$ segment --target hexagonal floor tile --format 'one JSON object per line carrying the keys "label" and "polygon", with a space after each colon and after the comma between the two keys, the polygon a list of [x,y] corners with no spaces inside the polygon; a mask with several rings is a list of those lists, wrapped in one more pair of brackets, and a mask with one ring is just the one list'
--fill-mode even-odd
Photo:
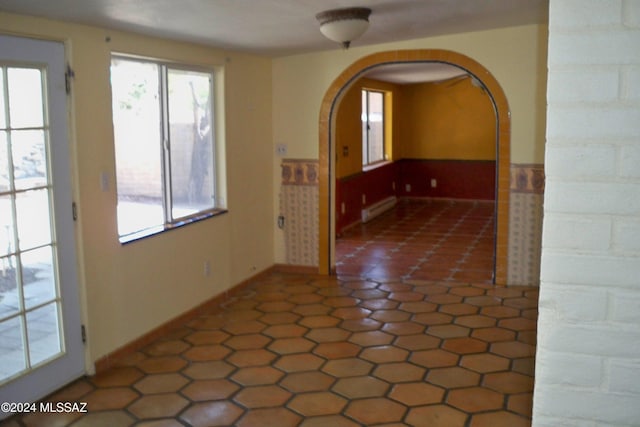
{"label": "hexagonal floor tile", "polygon": [[419,381],[423,378],[426,371],[424,368],[408,363],[402,362],[398,363],[387,363],[378,365],[372,373],[377,377],[392,383]]}
{"label": "hexagonal floor tile", "polygon": [[265,385],[263,386],[252,386],[242,388],[233,398],[234,401],[239,404],[248,408],[257,408],[274,407],[283,405],[291,396],[290,392],[276,385]]}
{"label": "hexagonal floor tile", "polygon": [[369,376],[360,376],[356,377],[342,378],[338,380],[331,390],[349,399],[367,398],[376,397],[383,397],[389,388],[389,384],[376,378]]}
{"label": "hexagonal floor tile", "polygon": [[296,393],[314,391],[324,391],[329,389],[335,381],[336,379],[324,373],[315,371],[311,371],[309,372],[302,372],[287,374],[280,382],[281,386],[290,391]]}
{"label": "hexagonal floor tile", "polygon": [[447,368],[431,369],[427,375],[427,379],[430,383],[442,386],[449,389],[475,386],[479,385],[481,376],[477,373],[460,367],[451,367]]}
{"label": "hexagonal floor tile", "polygon": [[83,401],[87,403],[87,408],[89,411],[93,411],[117,409],[123,409],[130,403],[139,397],[139,394],[129,388],[121,387],[114,387],[112,388],[98,389],[91,392],[83,397]]}
{"label": "hexagonal floor tile", "polygon": [[158,374],[145,376],[143,379],[134,384],[134,388],[144,394],[150,394],[174,392],[182,388],[189,380],[183,376],[177,373],[170,373],[168,374]]}
{"label": "hexagonal floor tile", "polygon": [[381,346],[369,347],[363,350],[359,357],[366,360],[376,363],[398,362],[405,361],[410,353],[407,350],[390,345]]}
{"label": "hexagonal floor tile", "polygon": [[319,368],[325,361],[319,357],[312,354],[304,353],[299,354],[295,354],[283,356],[275,362],[274,366],[285,372],[296,372],[313,370]]}
{"label": "hexagonal floor tile", "polygon": [[429,405],[431,406],[426,406],[411,408],[405,419],[409,425],[417,427],[465,427],[468,415],[447,405]]}
{"label": "hexagonal floor tile", "polygon": [[226,399],[239,389],[240,387],[232,382],[225,379],[217,379],[215,380],[195,380],[181,391],[181,392],[190,399],[197,402],[200,401],[217,400]]}
{"label": "hexagonal floor tile", "polygon": [[225,401],[216,401],[212,402],[208,402],[196,403],[185,411],[180,417],[188,425],[194,427],[209,427],[233,425],[236,420],[242,415],[244,411],[233,403]]}
{"label": "hexagonal floor tile", "polygon": [[370,398],[351,401],[344,413],[363,425],[367,425],[389,423],[401,421],[407,409],[402,405],[389,399],[383,398]]}
{"label": "hexagonal floor tile", "polygon": [[504,393],[521,393],[533,391],[533,379],[532,377],[514,372],[500,372],[498,373],[492,373],[484,375],[483,385],[497,391]]}
{"label": "hexagonal floor tile", "polygon": [[165,356],[161,357],[155,357],[149,358],[141,362],[138,366],[140,369],[148,374],[176,372],[182,369],[187,363],[187,361],[177,356]]}
{"label": "hexagonal floor tile", "polygon": [[447,401],[450,405],[457,408],[470,413],[487,411],[501,409],[504,403],[504,395],[488,389],[480,387],[471,387],[473,388],[468,388],[452,390],[448,393]]}
{"label": "hexagonal floor tile", "polygon": [[346,377],[368,375],[375,365],[371,363],[357,358],[347,358],[345,359],[340,359],[328,361],[322,368],[322,371],[339,378]]}
{"label": "hexagonal floor tile", "polygon": [[116,367],[103,372],[89,378],[92,383],[99,387],[127,386],[132,384],[139,380],[144,374],[138,369],[134,367]]}
{"label": "hexagonal floor tile", "polygon": [[288,408],[306,417],[313,416],[329,415],[334,414],[339,414],[346,405],[347,404],[347,400],[330,392],[310,392],[297,395],[287,404]]}
{"label": "hexagonal floor tile", "polygon": [[174,417],[190,403],[185,398],[173,393],[165,393],[167,394],[148,395],[141,398],[128,407],[128,410],[138,418],[143,419],[169,417]]}
{"label": "hexagonal floor tile", "polygon": [[285,374],[281,370],[268,366],[262,366],[258,367],[251,367],[241,368],[230,377],[237,383],[244,386],[255,385],[276,384]]}
{"label": "hexagonal floor tile", "polygon": [[418,406],[432,404],[441,402],[444,396],[445,390],[441,388],[422,382],[395,384],[389,394],[389,397],[408,406]]}
{"label": "hexagonal floor tile", "polygon": [[259,409],[255,409],[248,412],[234,424],[230,422],[224,425],[234,425],[237,427],[253,427],[257,426],[264,427],[296,427],[301,422],[302,417],[285,408],[263,408]]}

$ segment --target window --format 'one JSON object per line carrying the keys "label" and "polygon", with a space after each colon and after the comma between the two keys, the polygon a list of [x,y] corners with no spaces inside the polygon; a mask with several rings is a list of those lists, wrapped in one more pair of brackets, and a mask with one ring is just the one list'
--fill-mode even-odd
{"label": "window", "polygon": [[211,215],[222,209],[220,198],[216,193],[215,119],[213,107],[214,76],[212,71],[186,68],[152,61],[113,56],[111,64],[112,104],[116,165],[118,233],[122,242],[132,240]]}
{"label": "window", "polygon": [[362,127],[362,143],[363,165],[365,166],[385,160],[384,113],[384,93],[378,91],[362,90],[362,111],[361,115]]}

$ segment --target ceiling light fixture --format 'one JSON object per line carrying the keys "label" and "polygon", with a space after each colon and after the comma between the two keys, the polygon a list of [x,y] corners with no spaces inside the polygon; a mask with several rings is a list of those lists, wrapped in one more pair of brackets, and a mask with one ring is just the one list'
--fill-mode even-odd
{"label": "ceiling light fixture", "polygon": [[333,41],[340,43],[345,49],[349,48],[351,42],[361,36],[367,29],[369,25],[368,19],[372,9],[359,7],[347,8],[330,10],[318,13],[315,18],[320,22],[320,30],[324,36]]}

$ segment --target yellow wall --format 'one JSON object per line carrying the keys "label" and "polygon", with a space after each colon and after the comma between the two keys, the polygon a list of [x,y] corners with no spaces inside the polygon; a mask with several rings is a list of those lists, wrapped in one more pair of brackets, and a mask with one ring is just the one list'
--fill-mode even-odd
{"label": "yellow wall", "polygon": [[[273,265],[273,169],[271,66],[270,59],[91,27],[8,14],[0,13],[0,28],[2,32],[61,41],[65,42],[69,62],[76,74],[73,85],[71,123],[73,162],[74,196],[79,206],[77,237],[79,248],[79,267],[84,319],[88,329],[88,362],[94,361],[258,272]],[[119,244],[116,226],[116,196],[113,183],[115,168],[109,78],[110,55],[113,51],[195,64],[224,68],[225,116],[226,146],[227,214],[125,245]],[[100,175],[103,171],[111,178],[109,191],[100,191]],[[203,270],[205,260],[211,263],[211,275],[205,278]]]}
{"label": "yellow wall", "polygon": [[395,109],[399,102],[399,86],[385,82],[365,78],[361,78],[353,84],[345,94],[339,106],[336,122],[336,175],[338,179],[362,172],[362,133],[361,114],[362,108],[361,93],[362,89],[369,89],[385,91],[385,152],[387,160],[393,160],[393,147],[396,142],[394,138],[395,120],[400,115],[394,115]]}
{"label": "yellow wall", "polygon": [[401,149],[403,158],[426,159],[496,160],[496,117],[490,98],[483,90],[472,85],[470,78],[455,78],[449,81],[430,83],[422,83],[402,86],[403,112],[400,118]]}
{"label": "yellow wall", "polygon": [[[319,155],[318,124],[321,102],[327,90],[338,75],[358,59],[372,53],[405,49],[447,49],[466,55],[480,63],[492,73],[505,91],[511,111],[511,163],[543,163],[544,155],[546,97],[546,63],[548,26],[528,25],[487,31],[473,32],[406,41],[359,47],[356,41],[349,50],[335,50],[276,58],[273,62],[273,132],[274,142],[288,145],[288,157],[317,159]],[[285,262],[283,232],[275,229],[275,262]],[[277,157],[273,163],[274,171],[274,198],[278,198],[280,161]]]}

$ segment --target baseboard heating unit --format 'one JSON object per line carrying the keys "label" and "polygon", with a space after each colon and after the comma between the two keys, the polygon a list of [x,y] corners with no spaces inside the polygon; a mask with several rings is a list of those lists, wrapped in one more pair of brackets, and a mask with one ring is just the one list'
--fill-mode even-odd
{"label": "baseboard heating unit", "polygon": [[397,198],[394,196],[390,196],[362,210],[361,215],[362,224],[370,221],[374,218],[391,209],[395,206],[397,202]]}

